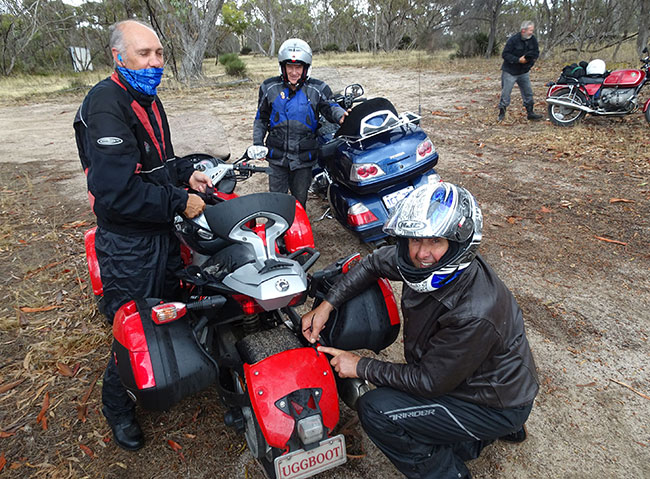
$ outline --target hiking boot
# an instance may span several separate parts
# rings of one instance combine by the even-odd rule
[[[513,443],[520,443],[526,440],[527,436],[527,432],[524,424],[521,429],[515,432],[497,438],[502,441]]]
[[[499,122],[503,121],[505,117],[506,113],[506,109],[505,107],[501,107],[500,109],[499,107],[499,112],[497,120]]]
[[[529,120],[536,121],[540,120],[544,117],[543,116],[534,112],[532,104],[531,106],[526,106],[527,114],[527,119]]]
[[[141,429],[137,421],[134,418],[124,417],[112,424],[109,424],[112,430],[116,444],[123,449],[130,451],[138,450],[144,446],[144,437]]]

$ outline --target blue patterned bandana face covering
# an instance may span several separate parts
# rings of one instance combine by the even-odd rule
[[[163,72],[163,68],[151,68],[135,70],[117,66],[117,69],[135,90],[136,90],[147,95],[153,96],[157,94],[157,87],[160,83]]]

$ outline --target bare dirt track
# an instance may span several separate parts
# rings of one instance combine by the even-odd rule
[[[496,442],[468,466],[476,478],[650,478],[650,345],[650,247],[650,127],[640,114],[621,119],[587,119],[576,128],[564,131],[547,122],[527,123],[516,92],[504,124],[495,123],[498,94],[498,63],[490,71],[474,73],[418,73],[376,68],[314,69],[314,75],[329,82],[334,90],[354,81],[364,85],[367,95],[389,97],[399,110],[422,111],[422,125],[440,152],[438,171],[442,178],[465,186],[476,195],[486,217],[482,252],[514,293],[522,307],[542,386],[528,423],[529,439],[519,446]],[[126,453],[115,446],[100,412],[100,378],[110,345],[110,330],[95,311],[84,265],[83,231],[93,224],[70,125],[81,97],[0,106],[0,240],[2,295],[0,310],[0,476],[5,477],[261,478],[264,474],[244,447],[243,438],[224,426],[215,391],[209,390],[163,413],[138,413],[149,443],[140,452]],[[216,153],[227,148],[238,156],[250,142],[258,86],[253,83],[230,89],[204,89],[185,94],[161,92],[170,120],[177,155],[197,151]],[[352,422],[344,428],[355,455],[343,466],[319,478],[399,478],[395,469]],[[320,266],[351,251],[368,251],[332,219],[313,223],[317,248],[323,252]],[[541,69],[532,73],[539,112],[543,109],[544,84],[558,73]],[[238,186],[240,193],[266,189],[261,175]],[[312,219],[320,217],[327,204],[311,197],[307,210]],[[380,355],[395,360],[402,359],[399,342]],[[354,414],[343,406],[341,425],[353,420]]]

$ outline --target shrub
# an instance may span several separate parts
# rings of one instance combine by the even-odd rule
[[[458,58],[464,58],[468,57],[481,56],[485,55],[489,39],[488,33],[480,32],[475,32],[477,33],[463,35],[458,42],[458,48],[454,56]],[[498,54],[499,46],[495,41],[490,55]]]
[[[251,47],[245,46],[241,48],[240,55],[244,56],[250,54],[252,51]]]
[[[337,44],[333,43],[329,43],[323,47],[323,50],[326,52],[338,52],[339,50],[339,48]]]
[[[245,76],[247,72],[245,63],[236,55],[232,58],[228,62],[224,63],[225,70],[227,75],[233,76],[237,76],[241,77]]]
[[[238,59],[238,57],[237,53],[227,53],[219,56],[219,63],[225,66],[232,61]]]

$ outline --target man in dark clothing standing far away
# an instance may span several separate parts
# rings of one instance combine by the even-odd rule
[[[403,335],[405,364],[376,360],[333,348],[319,346],[318,350],[332,355],[331,364],[340,377],[366,379],[378,387],[359,397],[357,409],[360,421],[368,436],[386,455],[402,474],[410,478],[460,479],[471,477],[464,461],[478,457],[483,447],[498,439],[519,443],[527,437],[524,427],[538,390],[537,372],[526,336],[521,311],[511,292],[477,252],[482,236],[482,214],[474,197],[466,190],[447,182],[418,187],[394,209],[383,230],[397,239],[397,245],[380,248],[362,260],[333,287],[319,306],[302,317],[303,334],[311,343],[316,341],[332,310],[356,295],[380,277],[404,281],[401,304],[404,321]]]
[[[262,83],[259,90],[258,109],[254,122],[253,141],[254,145],[265,145],[265,139],[269,152],[267,157],[271,170],[269,176],[269,191],[274,192],[286,193],[290,190],[292,195],[305,207],[309,187],[311,183],[311,171],[318,158],[319,143],[316,134],[321,113],[332,123],[342,124],[348,113],[335,102],[330,100],[332,93],[330,87],[322,81],[310,77],[312,61],[312,51],[308,44],[302,40],[294,38],[285,41],[280,47],[278,54],[280,76],[269,78]]]
[[[521,26],[521,31],[511,36],[505,45],[502,55],[503,60],[501,82],[502,90],[499,105],[498,121],[504,121],[506,110],[510,103],[510,97],[513,86],[517,83],[521,93],[523,104],[527,111],[527,120],[541,120],[543,116],[534,112],[534,105],[533,92],[529,74],[530,70],[539,56],[539,49],[537,40],[534,34],[534,23],[530,21],[524,21]]]
[[[203,192],[212,183],[207,176],[195,170],[189,161],[181,160],[174,156],[166,114],[156,92],[163,70],[163,47],[151,26],[135,20],[127,20],[111,26],[110,45],[115,65],[113,75],[94,86],[84,100],[75,117],[74,126],[80,159],[87,178],[88,193],[98,224],[95,239],[96,252],[103,286],[102,312],[111,324],[119,307],[137,297],[174,298],[180,288],[175,272],[182,267],[179,244],[173,232],[173,218],[178,213],[190,218],[200,215],[206,205],[198,195],[187,192],[181,185]],[[105,371],[102,389],[103,412],[112,430],[116,443],[126,450],[136,450],[144,445],[143,434],[135,418],[135,404],[129,397],[120,380],[115,361],[111,358]]]

